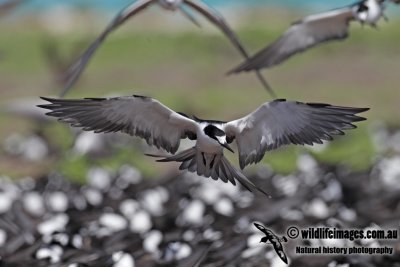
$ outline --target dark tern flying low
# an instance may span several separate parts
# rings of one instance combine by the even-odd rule
[[[347,38],[349,29],[349,25],[351,21],[358,21],[362,24],[367,24],[375,28],[377,22],[381,17],[385,17],[383,12],[385,0],[364,0],[349,6],[323,13],[313,15],[306,17],[300,21],[295,23],[277,40],[250,58],[240,65],[228,73],[237,73],[245,71],[250,71],[259,70],[263,68],[271,68],[281,63],[296,54],[304,51],[319,44],[333,40],[342,40]],[[400,1],[396,0],[391,1],[397,3]]]
[[[190,118],[184,114],[175,112],[154,99],[141,96],[131,96],[127,97],[78,99],[76,100],[41,98],[51,103],[38,106],[52,111],[46,114],[60,119],[74,127],[80,127],[87,131],[104,132],[122,132],[145,139],[149,145],[161,148],[174,155],[157,161],[164,162],[172,161],[181,162],[180,169],[195,172],[201,176],[210,177],[235,184],[235,179],[247,189],[255,188],[265,194],[263,190],[257,187],[240,172],[234,168],[224,156],[223,152],[224,148],[233,152],[229,145],[235,140],[238,148],[240,165],[242,169],[247,165],[259,162],[266,152],[287,144],[309,145],[320,143],[324,140],[333,140],[332,136],[344,134],[342,130],[356,128],[352,123],[365,120],[355,114],[369,110],[365,108],[357,108],[333,106],[326,104],[305,103],[280,100],[265,103],[256,110],[243,118],[228,122]],[[180,140],[186,138],[197,141],[194,147],[175,154],[180,146]]]
[[[172,11],[179,10],[188,18],[197,25],[199,25],[187,8],[190,8],[206,17],[209,21],[219,28],[227,37],[234,46],[241,54],[245,59],[249,58],[249,55],[234,32],[229,26],[223,17],[215,10],[198,0],[137,0],[125,8],[118,14],[101,34],[89,47],[82,55],[75,64],[73,64],[68,72],[69,79],[64,88],[60,96],[64,96],[79,78],[90,59],[97,49],[110,33],[121,25],[131,17],[148,7],[154,4],[158,4],[164,9]],[[256,71],[256,75],[262,84],[269,92],[274,98],[275,95],[271,88],[259,71]]]
[[[259,230],[265,234],[265,237],[262,238],[260,242],[266,243],[269,242],[273,245],[275,251],[282,261],[288,264],[287,257],[283,249],[282,243],[280,242],[287,242],[287,239],[284,235],[281,239],[271,231],[260,224],[256,223],[253,224],[259,229]]]

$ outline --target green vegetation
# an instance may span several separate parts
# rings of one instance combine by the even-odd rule
[[[132,22],[129,30],[118,31],[99,49],[80,81],[67,97],[98,97],[107,94],[121,95],[140,94],[155,97],[173,109],[204,118],[208,117],[227,120],[246,114],[270,98],[252,74],[244,74],[227,77],[225,73],[243,60],[227,40],[216,31],[198,30],[180,32],[159,30],[139,31]],[[380,32],[367,27],[363,28],[356,24],[352,27],[351,36],[348,41],[328,44],[291,59],[286,64],[264,72],[280,97],[310,102],[325,102],[334,104],[371,107],[371,111],[364,114],[370,121],[380,120],[397,127],[400,123],[397,117],[400,95],[399,84],[400,54],[399,48],[400,38],[398,31],[400,21],[392,20],[388,23],[382,22]],[[18,26],[9,27],[0,26],[1,37],[0,50],[4,55],[0,62],[0,105],[5,105],[11,100],[26,97],[36,97],[40,95],[56,95],[62,87],[53,83],[54,78],[44,56],[43,45],[46,38],[55,39],[63,55],[68,57],[82,40],[89,42],[98,34],[91,30],[89,38],[85,32],[60,34],[53,36],[40,28],[28,29]],[[361,123],[362,127],[333,143],[321,153],[313,152],[319,160],[334,163],[344,162],[358,169],[369,167],[375,154],[367,129],[367,123]],[[85,158],[67,156],[54,165],[70,177],[82,177],[89,165],[96,164],[114,169],[121,163],[133,163],[150,175],[156,172],[153,159],[148,159],[137,149],[117,151],[112,158],[100,159],[92,162]],[[251,52],[255,52],[277,37],[289,24],[287,17],[275,18],[274,28],[268,26],[264,17],[256,17],[252,24],[244,23],[237,32]],[[305,149],[290,147],[268,153],[264,162],[285,173],[295,169],[297,155]],[[31,123],[0,113],[0,142],[15,131],[26,132],[34,127]],[[62,152],[71,147],[73,140],[67,128],[59,126],[44,131]],[[15,173],[9,165],[2,163],[2,173]]]

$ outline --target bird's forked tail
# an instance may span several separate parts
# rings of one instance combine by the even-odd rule
[[[269,197],[270,197],[267,193],[253,183],[245,176],[239,171],[230,164],[223,154],[210,154],[199,151],[195,146],[191,148],[180,152],[175,155],[158,160],[158,162],[181,162],[179,169],[182,170],[187,170],[194,173],[197,173],[197,175],[207,177],[211,177],[215,180],[221,179],[223,182],[227,183],[228,181],[234,185],[236,185],[236,180],[244,187],[248,190],[256,189],[264,194]]]

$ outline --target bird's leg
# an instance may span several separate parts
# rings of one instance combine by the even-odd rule
[[[384,14],[382,15],[385,22],[389,22],[389,18],[385,15],[387,14]]]
[[[372,23],[370,24],[373,29],[379,30],[379,28],[377,24],[378,23]]]

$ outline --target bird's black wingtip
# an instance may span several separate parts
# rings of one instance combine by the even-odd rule
[[[239,73],[238,72],[236,69],[232,69],[228,71],[227,71],[225,75],[229,76],[235,74]]]
[[[366,121],[367,119],[365,117],[355,116],[355,118],[353,118],[353,122],[357,122]]]
[[[229,70],[226,74],[229,75],[238,74],[242,72],[247,72],[250,70],[247,70],[245,63],[247,62],[243,63],[242,64],[235,67]]]
[[[50,105],[52,104],[40,104],[35,106],[37,107],[46,109],[50,109],[49,106]],[[39,96],[41,97],[39,98],[50,103],[54,103],[53,102],[54,99],[46,97]]]
[[[164,155],[160,155],[148,153],[144,153],[144,155],[150,157],[155,158],[159,158],[159,159],[155,161],[159,162],[166,162],[166,157],[168,157]]]
[[[37,105],[35,106],[41,108],[46,109],[50,109],[48,104],[42,104],[41,105]]]
[[[363,112],[369,111],[371,109],[369,108],[360,108],[361,111],[360,112],[360,113]]]
[[[46,101],[51,102],[53,101],[51,100],[55,100],[54,99],[47,97],[40,96],[39,98]]]

